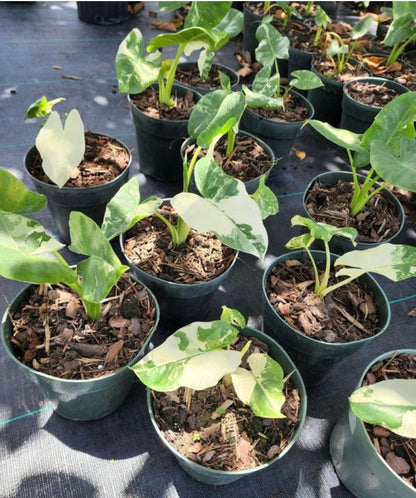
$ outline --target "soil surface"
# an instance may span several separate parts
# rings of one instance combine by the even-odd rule
[[[112,138],[90,132],[85,132],[85,139],[86,146],[83,160],[77,168],[75,168],[71,177],[64,186],[72,188],[87,187],[104,184],[112,180],[118,176],[125,170],[129,163],[130,159],[130,152],[116,140]],[[44,172],[42,168],[42,160],[38,151],[36,150],[31,162],[28,166],[29,173],[42,182],[50,184],[54,184]]]
[[[323,298],[318,297],[314,292],[314,277],[310,259],[300,260],[293,259],[274,266],[266,282],[266,290],[269,301],[278,314],[292,327],[314,339],[330,343],[342,343],[349,342],[370,337],[379,332],[377,308],[372,295],[363,284],[356,280],[333,291]],[[332,271],[329,283],[331,285],[339,281]],[[324,269],[324,264],[317,262],[320,276]]]
[[[254,112],[265,118],[280,122],[298,122],[303,121],[309,117],[309,110],[295,94],[289,92],[284,101],[284,106],[276,109],[258,108],[249,108]]]
[[[374,107],[382,108],[400,94],[395,89],[387,87],[385,83],[381,84],[357,81],[348,85],[347,92],[350,97],[360,103]]]
[[[214,158],[216,162],[227,174],[244,182],[254,179],[264,174],[272,168],[273,164],[270,157],[257,141],[250,137],[243,135],[236,135],[234,151],[230,157],[226,158],[226,150],[228,141],[226,136],[222,137],[219,141],[214,152]],[[186,151],[188,159],[192,156],[196,147],[195,144],[191,144]],[[206,151],[202,150],[200,156],[205,156]]]
[[[357,238],[357,242],[381,242],[390,238],[400,229],[400,222],[392,204],[385,199],[381,194],[376,194],[366,205],[360,213],[355,216],[351,216],[349,207],[352,196],[352,185],[350,182],[340,181],[333,186],[323,184],[316,182],[313,184],[306,197],[305,206],[311,217],[316,221],[334,225],[338,227],[351,227],[356,229],[358,233]]]
[[[373,442],[378,453],[383,457],[387,464],[411,486],[416,487],[416,439],[402,437],[384,428],[365,423],[366,428],[370,438]],[[407,353],[397,355],[373,365],[367,374],[362,385],[370,385],[383,380],[399,378],[410,379],[416,379],[416,356]]]
[[[154,303],[144,287],[139,284],[135,284],[124,274],[101,305],[102,312],[96,320],[92,321],[87,318],[80,299],[72,290],[63,285],[47,285],[33,286],[21,309],[11,317],[14,331],[11,340],[16,357],[25,364],[39,371],[56,377],[68,379],[90,379],[103,376],[117,370],[126,365],[136,356],[154,327],[156,310]]]
[[[222,69],[215,65],[212,66],[210,71],[206,79],[202,80],[200,76],[199,70],[197,64],[195,63],[186,68],[178,67],[175,75],[175,79],[179,82],[183,84],[197,88],[212,90],[220,89],[221,87],[219,71]],[[231,85],[233,85],[237,82],[236,78],[230,78]]]
[[[223,245],[212,233],[200,233],[191,229],[185,244],[178,246],[174,245],[165,223],[155,216],[151,216],[142,220],[127,232],[124,244],[124,253],[131,262],[145,272],[165,280],[178,283],[198,283],[214,279],[228,269],[235,257],[236,251]],[[169,205],[164,205],[158,211],[169,220],[171,224],[176,225],[177,215]]]
[[[320,55],[318,56],[313,56],[313,68],[321,74],[326,77],[338,82],[344,83],[354,78],[363,77],[367,77],[371,76],[370,72],[366,68],[359,64],[354,64],[349,62],[345,65],[345,69],[340,73],[336,73],[335,69],[331,60],[324,56]]]
[[[154,88],[150,87],[143,92],[139,94],[130,95],[130,99],[133,104],[145,114],[156,119],[174,120],[180,121],[189,119],[189,117],[196,103],[193,92],[189,89],[183,98],[175,94],[172,97],[174,101],[174,105],[170,107],[164,104],[160,104],[158,98],[158,93]]]
[[[200,464],[217,470],[236,471],[254,468],[265,463],[281,453],[290,442],[299,423],[300,396],[290,379],[286,379],[284,390],[286,400],[281,411],[287,418],[273,419],[265,419],[255,416],[249,407],[241,402],[237,397],[232,386],[226,387],[222,382],[212,388],[200,391],[193,391],[189,410],[188,411],[184,388],[168,393],[153,392],[153,407],[156,421],[165,438],[176,450],[186,457]],[[253,352],[267,352],[267,346],[256,338],[251,338],[252,344],[246,357]],[[240,336],[233,349],[241,350],[248,339]]]

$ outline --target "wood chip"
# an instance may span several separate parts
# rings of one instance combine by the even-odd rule
[[[410,466],[409,466],[404,458],[397,456],[395,453],[391,452],[386,455],[386,461],[389,466],[399,475],[403,474],[407,474],[410,470]]]
[[[108,349],[105,361],[106,364],[111,363],[115,359],[122,349],[124,345],[124,341],[123,340],[119,340],[111,345]]]

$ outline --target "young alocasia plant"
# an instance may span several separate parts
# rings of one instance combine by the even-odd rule
[[[63,187],[70,177],[73,171],[81,162],[84,156],[85,150],[85,141],[84,126],[79,113],[76,109],[72,109],[68,115],[64,127],[62,124],[60,116],[56,111],[52,111],[49,117],[38,133],[36,140],[36,146],[42,159],[42,167],[47,176],[60,188]]]
[[[263,67],[256,75],[251,89],[244,85],[242,86],[245,96],[247,105],[254,108],[263,107],[272,109],[284,106],[287,97],[291,89],[308,90],[322,86],[323,84],[320,78],[314,72],[307,70],[300,70],[292,72],[290,81],[287,87],[283,93],[281,91],[281,81],[278,64],[278,59],[288,59],[290,42],[288,37],[282,36],[278,30],[271,24],[272,16],[265,16],[256,31],[256,37],[259,43],[255,51],[256,59]]]
[[[355,243],[356,231],[351,228],[340,228],[317,222],[301,216],[294,216],[291,221],[293,226],[305,226],[309,232],[290,239],[286,245],[290,250],[303,249],[307,252],[313,268],[315,277],[315,294],[319,296],[324,297],[337,288],[345,285],[366,273],[375,273],[383,276],[393,281],[399,281],[416,276],[416,248],[410,245],[385,243],[373,248],[362,250],[354,250],[346,253],[336,259],[333,267],[342,266],[335,274],[336,277],[347,277],[332,285],[328,285],[331,265],[329,242],[334,235],[345,237]],[[326,258],[325,269],[321,277],[320,276],[310,248],[315,239],[323,241]]]
[[[375,425],[382,426],[399,435],[408,438],[416,438],[416,379],[391,379],[374,383],[374,384],[362,387],[354,391],[349,399],[349,403],[352,410],[357,417],[366,422]]]
[[[271,418],[283,418],[281,411],[285,398],[283,392],[283,370],[279,364],[266,354],[255,353],[250,355],[247,360],[250,370],[239,367],[243,357],[246,353],[247,345],[241,352],[230,349],[231,345],[238,335],[239,329],[245,326],[245,320],[238,311],[224,307],[220,320],[208,322],[194,322],[179,329],[170,336],[159,346],[154,349],[131,368],[143,383],[150,388],[157,391],[172,391],[182,387],[195,390],[202,390],[214,386],[226,376],[231,379],[235,392],[242,402],[248,405],[257,416]]]
[[[128,267],[122,264],[101,230],[95,222],[80,212],[71,212],[69,223],[72,243],[70,249],[74,252],[88,257],[77,264],[76,268],[71,268],[59,252],[65,246],[49,235],[38,221],[28,218],[21,213],[31,214],[44,208],[46,203],[45,197],[27,190],[23,184],[6,171],[0,169],[0,178],[2,186],[2,198],[0,202],[0,275],[6,278],[18,281],[37,284],[46,283],[52,284],[62,283],[67,285],[79,295],[89,318],[94,319],[99,316],[101,302]]]
[[[268,191],[262,195],[266,187],[262,183],[257,193],[261,198],[255,200],[248,194],[243,183],[229,176],[213,161],[207,158],[202,158],[195,164],[195,180],[201,195],[184,191],[171,198],[171,204],[179,216],[176,227],[169,223],[157,210],[164,200],[153,196],[140,203],[139,185],[137,178],[132,178],[120,189],[107,206],[102,227],[103,232],[109,240],[129,229],[142,218],[155,214],[167,225],[174,243],[179,246],[185,242],[191,228],[203,232],[212,231],[222,243],[237,250],[263,258],[268,247],[268,236],[262,221],[264,212],[276,211],[276,197]],[[259,207],[264,200],[266,206]]]
[[[232,1],[207,1],[203,2],[197,1],[193,1],[186,16],[184,24],[184,28],[199,26],[211,31],[223,32],[227,32],[230,39],[236,36],[241,32],[243,25],[243,13],[236,9],[232,8]],[[207,49],[203,49],[198,58],[198,66],[202,81],[206,79],[212,66],[215,55],[214,51]],[[159,3],[160,10],[172,10],[177,9],[189,3],[188,2],[164,1]],[[221,36],[220,38],[224,44],[228,42],[227,38]],[[216,50],[218,51],[223,45],[217,45]]]
[[[350,165],[353,176],[353,194],[350,204],[350,211],[352,216],[358,214],[370,199],[387,186],[383,184],[375,185],[379,181],[383,180],[388,184],[416,192],[416,171],[414,159],[416,152],[416,135],[414,124],[416,117],[416,92],[407,92],[397,97],[390,102],[378,113],[370,127],[362,134],[357,134],[347,130],[339,129],[318,120],[311,120],[307,121],[313,128],[335,144],[346,149],[348,154]],[[371,164],[363,182],[359,183],[357,169]]]
[[[43,96],[30,105],[25,114],[24,119],[45,117],[52,112],[53,106],[60,102],[65,101],[65,98],[58,98],[48,101],[47,96]]]
[[[182,54],[189,55],[196,50],[204,48],[214,52],[228,41],[229,33],[217,30],[209,30],[199,26],[193,26],[174,33],[160,34],[151,40],[146,48],[148,55],[144,55],[144,42],[142,34],[138,28],[132,29],[119,46],[116,56],[115,64],[120,92],[134,94],[140,93],[157,81],[159,86],[158,94],[160,103],[172,107],[174,102],[171,96],[177,66]],[[173,60],[162,61],[162,56],[158,49],[170,46],[177,46],[177,50]]]

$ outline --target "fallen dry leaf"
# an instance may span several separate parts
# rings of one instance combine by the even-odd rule
[[[303,151],[301,151],[293,147],[292,149],[295,154],[300,160],[304,160],[306,156],[306,153]]]
[[[119,340],[111,345],[108,349],[108,351],[105,359],[105,363],[107,364],[112,362],[117,356],[123,347],[124,346],[124,342],[123,340]]]

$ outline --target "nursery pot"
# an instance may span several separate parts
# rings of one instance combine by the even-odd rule
[[[209,300],[218,289],[226,280],[232,269],[238,257],[237,251],[232,262],[228,268],[222,273],[209,281],[187,284],[168,281],[148,273],[144,271],[130,260],[124,252],[124,247],[126,238],[126,234],[122,233],[119,238],[121,249],[128,264],[134,276],[152,290],[156,297],[160,306],[161,322],[165,325],[178,327],[204,317],[208,310],[208,304]]]
[[[231,84],[234,91],[237,89],[239,82],[239,77],[238,73],[231,68],[227,66],[220,64],[214,63],[211,68],[211,72],[218,74],[219,71],[227,75],[230,79]],[[185,86],[202,95],[204,95],[214,90],[220,89],[221,87],[219,81],[217,87],[212,87],[210,88],[204,85],[202,80],[194,86],[184,82],[177,79],[178,84]],[[180,62],[177,67],[176,76],[180,70],[186,71],[190,71],[195,66],[199,73],[198,64],[199,63],[190,61],[191,62]]]
[[[389,80],[384,78],[372,77],[367,78],[359,78],[351,80],[344,85],[342,100],[342,110],[340,128],[349,130],[353,132],[361,134],[366,131],[382,108],[362,103],[354,99],[349,93],[349,89],[352,84],[359,82],[379,85],[383,85],[387,88],[394,90],[398,95],[409,91],[407,88],[394,80]]]
[[[132,103],[131,96],[128,96],[131,115],[135,128],[138,151],[140,171],[144,174],[149,176],[159,181],[171,182],[181,180],[183,176],[183,168],[180,153],[180,149],[183,139],[187,137],[188,120],[172,120],[158,119],[147,115]],[[184,97],[189,88],[178,84],[173,84],[173,92],[180,97]],[[195,102],[200,98],[200,94],[193,92]],[[159,86],[154,85],[155,89]]]
[[[312,219],[315,219],[306,208],[306,200],[309,192],[314,184],[318,181],[322,184],[331,186],[336,185],[339,180],[353,182],[353,176],[351,172],[341,171],[330,171],[319,174],[313,178],[305,190],[303,197],[303,206],[306,216]],[[405,220],[405,216],[403,206],[397,197],[389,189],[385,188],[380,191],[380,195],[392,206],[394,212],[398,219],[400,224],[398,230],[388,238],[381,242],[392,242],[395,237],[400,234],[404,226]],[[368,249],[376,246],[380,244],[379,242],[358,242],[354,247],[349,240],[335,235],[330,242],[331,250],[336,253],[341,254],[347,251]],[[363,181],[365,177],[362,175],[357,175],[359,181]],[[376,183],[375,188],[380,184]]]
[[[169,449],[181,467],[192,477],[202,483],[213,485],[223,485],[231,483],[241,478],[262,470],[276,463],[286,455],[296,442],[303,427],[305,421],[307,404],[307,399],[306,390],[300,374],[296,367],[285,351],[279,344],[262,332],[250,327],[245,327],[239,334],[248,337],[253,337],[258,339],[265,343],[269,348],[269,355],[281,365],[286,376],[292,371],[291,379],[299,393],[301,401],[299,413],[299,423],[290,442],[281,453],[262,465],[251,469],[239,471],[230,471],[213,469],[192,461],[179,453],[174,447],[170,445],[161,432],[156,422],[152,407],[152,401],[151,390],[147,388],[147,404],[150,417],[155,430],[163,445]]]
[[[380,331],[370,337],[350,342],[340,343],[331,343],[320,341],[306,335],[289,325],[271,305],[266,289],[266,284],[273,267],[287,260],[299,260],[308,259],[306,251],[300,250],[284,254],[272,261],[264,272],[262,282],[264,331],[281,344],[292,359],[299,370],[307,387],[321,384],[330,373],[330,369],[342,360],[382,334],[388,326],[390,321],[390,305],[383,290],[374,278],[367,274],[359,277],[359,281],[365,284],[374,297],[374,301],[378,309],[379,325]],[[316,261],[325,261],[325,252],[313,250],[312,253]],[[332,263],[337,257],[335,254],[331,254]]]
[[[255,136],[259,138],[269,145],[275,156],[277,163],[270,175],[274,176],[281,171],[284,161],[287,158],[303,124],[303,121],[289,122],[284,122],[276,121],[261,116],[249,108],[246,108],[243,115],[241,127]],[[311,119],[314,115],[314,109],[309,100],[299,93],[291,89],[291,94],[295,95],[308,110],[308,115],[307,119]]]
[[[312,58],[312,63],[311,70],[320,77],[324,85],[321,87],[309,90],[307,96],[315,111],[315,119],[327,122],[334,126],[338,126],[341,118],[342,106],[343,87],[345,82],[337,81],[326,76],[315,69]],[[350,59],[350,62],[355,65],[359,65],[363,67],[361,63]]]
[[[107,204],[121,187],[128,181],[131,163],[131,156],[128,164],[122,173],[109,182],[100,185],[85,187],[65,187],[60,188],[55,184],[46,183],[38,179],[31,174],[29,170],[29,166],[32,162],[33,156],[38,153],[34,145],[26,154],[24,158],[24,166],[38,192],[47,196],[47,206],[56,226],[59,237],[66,244],[70,244],[70,236],[68,222],[71,211],[80,211],[92,219],[100,226],[102,222]],[[128,150],[124,144],[118,141],[121,146]]]
[[[120,1],[121,2],[109,1],[78,1],[77,4],[78,16],[81,21],[91,24],[104,25],[113,25],[125,22],[128,18],[128,2]]]
[[[26,286],[17,294],[4,314],[1,325],[1,337],[4,349],[9,357],[22,369],[24,373],[38,388],[44,397],[51,402],[52,407],[59,415],[72,420],[83,421],[100,419],[116,410],[125,400],[136,377],[129,367],[137,362],[146,352],[152,337],[157,327],[160,313],[158,304],[154,296],[149,289],[146,289],[156,308],[155,326],[139,352],[127,365],[112,373],[92,379],[65,379],[52,376],[36,370],[19,361],[13,352],[10,339],[13,333],[13,326],[9,315],[19,310],[21,303],[26,297],[32,284]]]
[[[416,498],[416,489],[408,484],[395,472],[390,467],[377,451],[362,421],[349,408],[335,426],[330,436],[330,454],[337,474],[339,478],[349,491],[359,498]],[[357,386],[361,386],[366,374],[372,365],[392,357],[393,353],[405,353],[416,354],[416,350],[399,350],[385,353],[374,360],[365,370]]]
[[[250,137],[255,140],[269,157],[272,164],[271,168],[264,173],[265,179],[266,182],[274,168],[276,163],[274,154],[271,148],[262,140],[248,132],[240,130],[237,134],[237,136],[240,135]],[[260,179],[262,175],[244,182],[247,192],[250,194],[254,193],[258,188]],[[190,137],[184,141],[181,147],[181,156],[184,160],[186,149],[195,142],[195,138]],[[191,181],[190,190],[197,191],[193,175]]]

